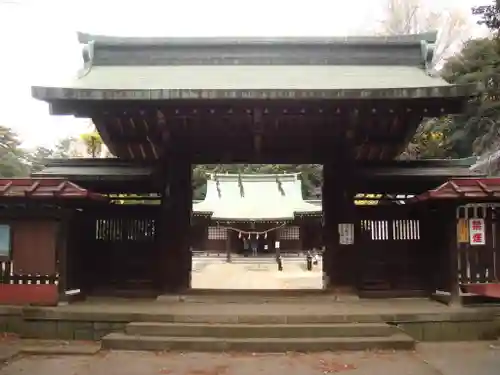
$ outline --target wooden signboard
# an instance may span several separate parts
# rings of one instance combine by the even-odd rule
[[[469,243],[469,236],[468,221],[465,219],[458,219],[457,226],[457,239],[458,243]]]

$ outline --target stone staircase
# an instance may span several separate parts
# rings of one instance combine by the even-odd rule
[[[254,322],[235,322],[229,315],[227,321],[219,318],[216,323],[201,315],[170,317],[169,321],[143,322],[130,322],[123,333],[111,333],[102,338],[102,347],[106,349],[164,351],[171,350],[209,352],[234,351],[245,352],[310,352],[385,349],[404,350],[412,350],[415,346],[415,340],[393,326],[377,321],[361,323],[333,320],[329,322],[313,323],[310,316],[295,317],[292,323],[276,323],[276,316],[260,317]]]

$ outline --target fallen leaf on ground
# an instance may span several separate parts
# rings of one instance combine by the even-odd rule
[[[348,371],[357,369],[357,367],[353,364],[348,364],[340,363],[332,361],[327,361],[321,360],[319,364],[316,366],[318,370],[322,372],[323,374],[338,373],[344,371]]]
[[[219,365],[209,369],[196,369],[188,370],[187,375],[223,375],[228,371],[229,367],[225,365]]]
[[[19,337],[18,335],[13,333],[7,332],[1,332],[0,335],[0,340],[5,340],[18,339]]]

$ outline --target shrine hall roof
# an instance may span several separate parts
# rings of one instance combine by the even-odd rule
[[[384,37],[317,38],[129,38],[79,34],[79,41],[86,44],[83,51],[84,67],[76,78],[61,83],[32,87],[32,93],[35,98],[48,101],[61,99],[84,100],[150,100],[173,99],[280,99],[405,98],[440,97],[466,97],[472,93],[473,87],[452,85],[432,74],[429,69],[436,39],[436,32],[417,35]]]
[[[229,221],[269,221],[292,220],[298,214],[321,214],[322,210],[321,206],[305,202],[302,196],[302,186],[299,174],[210,174],[207,183],[206,197],[202,202],[193,204],[193,213],[198,214],[211,214],[212,220]]]

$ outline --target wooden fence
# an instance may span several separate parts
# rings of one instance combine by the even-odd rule
[[[380,206],[376,207],[359,207],[359,214],[362,219],[360,223],[360,243],[358,248],[359,254],[359,290],[364,291],[391,291],[397,294],[405,291],[411,293],[420,292],[424,293],[428,288],[425,273],[426,262],[428,258],[424,244],[420,218],[412,217],[412,213],[408,208],[401,206]]]

